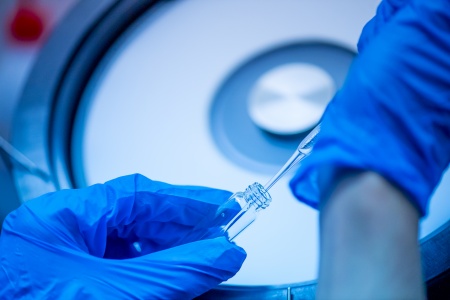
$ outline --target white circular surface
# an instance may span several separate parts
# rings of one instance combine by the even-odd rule
[[[291,63],[282,65],[271,70],[261,76],[252,91],[248,103],[248,108],[249,114],[252,120],[258,127],[274,134],[285,135],[291,135],[303,132],[311,128],[317,124],[327,105],[333,96],[336,90],[334,82],[330,75],[322,69],[312,64],[300,63]]]
[[[146,18],[133,34],[129,35],[117,46],[93,79],[86,93],[83,105],[88,114],[77,116],[78,128],[84,135],[81,145],[75,145],[74,152],[81,155],[88,186],[130,173],[141,173],[152,179],[177,184],[191,184],[208,186],[240,192],[255,181],[264,183],[270,178],[239,167],[229,162],[215,146],[208,127],[209,109],[213,96],[222,82],[239,64],[258,53],[275,46],[302,40],[328,40],[354,48],[363,25],[374,15],[378,1],[339,1],[243,0],[214,1],[204,0],[164,2],[156,14]],[[248,256],[241,271],[226,283],[246,285],[274,285],[300,282],[316,279],[318,247],[317,213],[294,198],[287,185],[289,174],[271,190],[272,204],[235,241],[246,249]],[[427,234],[448,218],[448,211],[433,206],[443,204],[450,193],[449,177],[445,179],[447,184],[437,192],[438,198],[432,202],[431,217],[422,225],[422,235]]]

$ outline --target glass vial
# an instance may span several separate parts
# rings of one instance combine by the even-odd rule
[[[179,244],[182,244],[199,240],[213,238],[221,236],[226,236],[231,241],[237,236],[255,220],[259,212],[269,206],[271,199],[270,195],[260,183],[253,183],[243,192],[238,192],[234,194],[212,214],[206,217],[185,237],[182,240]]]

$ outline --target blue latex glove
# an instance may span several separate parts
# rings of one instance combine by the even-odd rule
[[[201,294],[233,276],[240,268],[246,256],[244,250],[229,242],[224,237],[199,241],[171,248],[172,244],[188,232],[206,214],[228,198],[232,194],[225,191],[199,187],[175,186],[150,180],[140,175],[132,175],[119,178],[106,183],[79,190],[65,190],[45,195],[25,203],[6,218],[0,241],[1,262],[0,277],[0,298],[57,299],[188,299]],[[141,252],[135,247],[138,242]]]
[[[330,103],[324,114],[320,133],[313,152],[304,162],[290,183],[291,188],[296,197],[317,209],[320,196],[317,181],[320,177],[320,189],[325,192],[329,189],[334,177],[342,171],[351,169],[375,171],[400,188],[417,207],[422,215],[426,215],[429,198],[450,161],[450,0],[426,0],[392,1],[384,0],[380,5],[374,18],[365,26],[358,45],[360,53],[353,63],[342,88]]]

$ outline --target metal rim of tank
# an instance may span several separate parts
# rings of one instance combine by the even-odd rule
[[[19,168],[14,168],[13,173],[15,184],[22,201],[32,198],[36,195],[61,189],[75,187],[70,160],[70,147],[73,122],[79,99],[91,75],[102,57],[119,36],[137,19],[145,12],[151,9],[158,2],[165,1],[145,0],[105,0],[99,1],[81,0],[57,27],[41,51],[25,86],[14,120],[12,141],[14,146],[36,163],[38,167],[51,175],[50,179],[39,177]],[[444,276],[448,278],[450,271],[450,220],[421,241],[424,277],[429,286]],[[275,286],[240,286],[228,285],[220,286],[203,295],[203,297],[236,298],[255,297],[261,298],[272,297],[289,299],[293,296],[307,299],[314,298],[316,284],[314,280],[300,283]],[[81,16],[83,23],[78,22]]]

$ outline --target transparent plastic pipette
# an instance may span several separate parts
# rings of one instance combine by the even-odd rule
[[[265,184],[264,189],[267,191],[282,177],[293,167],[309,155],[316,141],[317,134],[319,133],[321,124],[319,123],[301,142],[298,147],[294,153],[276,175],[274,176]]]

